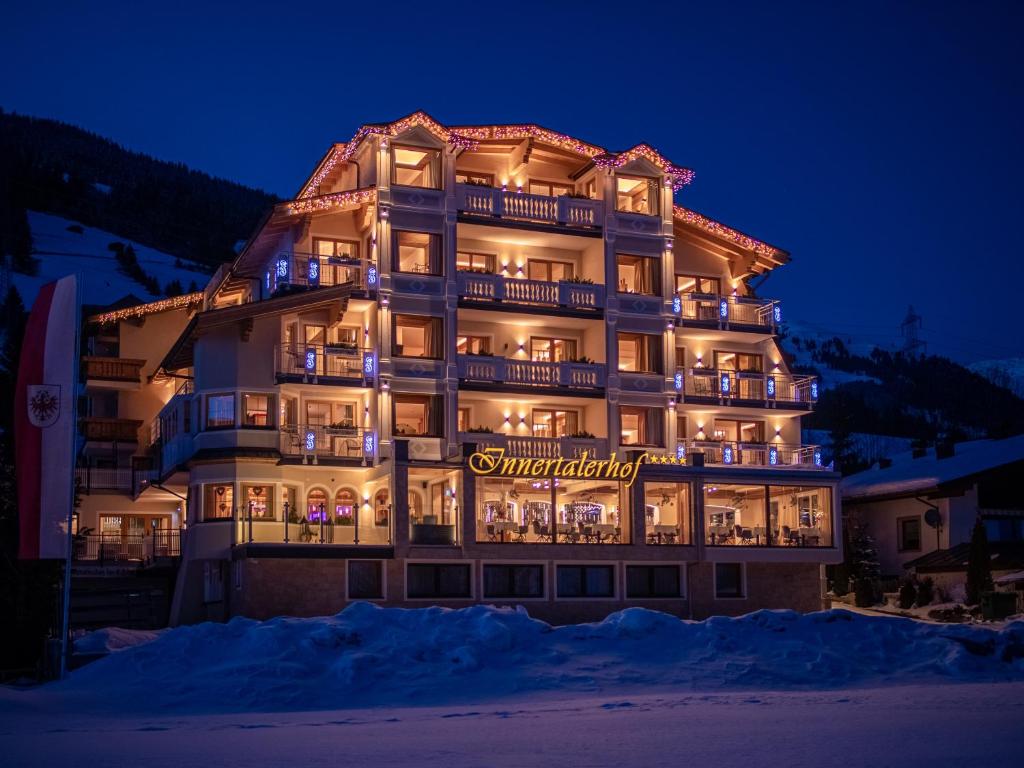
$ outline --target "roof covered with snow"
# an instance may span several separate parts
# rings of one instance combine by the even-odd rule
[[[895,496],[926,492],[945,484],[1019,461],[1024,461],[1024,434],[999,440],[979,440],[959,443],[954,446],[954,455],[938,459],[934,448],[929,448],[926,454],[915,459],[910,451],[893,456],[891,465],[883,467],[878,464],[869,469],[845,478],[840,485],[844,501]]]

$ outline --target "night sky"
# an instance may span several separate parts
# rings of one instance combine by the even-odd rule
[[[134,3],[20,3],[6,6],[0,26],[0,105],[6,110],[69,121],[146,153],[291,197],[331,142],[348,140],[363,122],[391,120],[421,108],[445,123],[535,122],[614,150],[644,141],[697,172],[695,182],[677,195],[677,201],[792,252],[793,263],[772,275],[760,293],[782,299],[788,318],[885,344],[894,344],[909,303],[922,314],[930,350],[965,360],[1024,356],[1020,314],[1022,205],[1024,72],[1024,3],[858,3],[841,10],[828,3],[559,3],[557,8],[525,3],[419,3],[404,12],[400,3],[238,3],[240,10],[180,0],[142,13]]]

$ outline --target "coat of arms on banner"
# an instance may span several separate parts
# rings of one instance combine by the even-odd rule
[[[28,385],[27,390],[28,417],[31,424],[36,427],[45,428],[53,425],[59,417],[61,406],[61,387],[57,385],[44,385]]]

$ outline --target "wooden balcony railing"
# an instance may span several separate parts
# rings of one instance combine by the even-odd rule
[[[529,194],[479,185],[457,184],[456,189],[457,208],[462,212],[490,217],[522,220],[576,227],[599,227],[604,214],[603,201],[565,196],[553,197]]]
[[[139,428],[143,425],[142,421],[128,419],[89,417],[83,417],[80,421],[80,431],[86,440],[97,441],[137,442]]]
[[[83,376],[86,381],[94,380],[118,382],[129,382],[140,383],[141,371],[146,361],[138,359],[117,358],[92,356],[83,356],[82,360],[83,368]]]
[[[561,308],[572,310],[601,311],[605,303],[605,289],[603,285],[567,281],[551,282],[512,278],[494,274],[460,271],[457,277],[457,285],[460,298],[469,300]]]
[[[457,359],[458,379],[465,381],[500,383],[518,386],[529,386],[563,388],[575,390],[597,390],[605,388],[606,368],[605,364],[574,362],[549,362],[511,359],[497,356],[459,355]]]

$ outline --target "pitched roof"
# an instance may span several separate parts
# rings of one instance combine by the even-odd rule
[[[945,484],[973,476],[982,472],[1024,460],[1024,434],[998,440],[979,440],[959,443],[954,446],[954,455],[939,459],[932,448],[923,456],[915,459],[911,451],[893,456],[891,466],[881,467],[877,464],[869,469],[845,478],[840,485],[844,502],[913,495],[931,491]]]
[[[966,570],[970,547],[970,543],[961,543],[949,549],[937,550],[904,563],[904,569],[913,569],[919,573]],[[1024,568],[1024,542],[1012,541],[996,541],[989,544],[991,559],[991,569],[1000,571]]]

